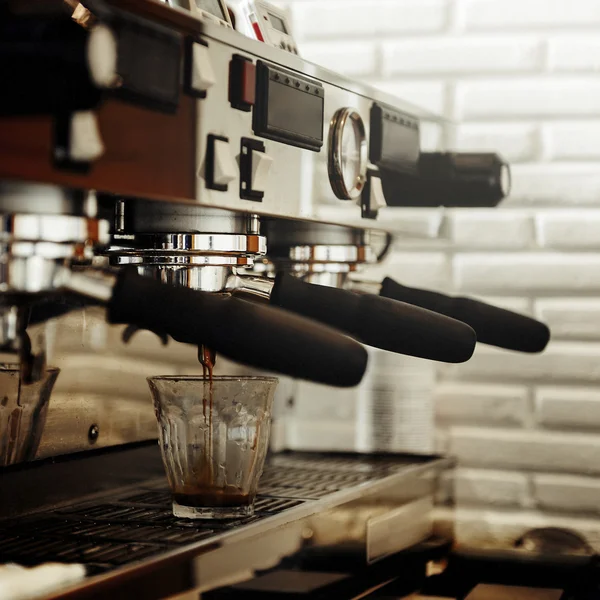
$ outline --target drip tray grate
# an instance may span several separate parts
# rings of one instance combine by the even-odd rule
[[[241,527],[319,499],[337,491],[360,485],[402,471],[407,463],[395,456],[373,460],[357,457],[326,459],[284,455],[275,457],[265,469],[255,506],[255,516],[232,521],[188,521],[172,516],[170,494],[165,482],[158,484],[151,481],[127,491],[105,495],[95,501],[82,502],[34,514],[15,522],[0,523],[0,563],[13,562],[29,565],[47,561],[85,563],[98,572],[156,555],[170,549],[196,543],[226,531]]]

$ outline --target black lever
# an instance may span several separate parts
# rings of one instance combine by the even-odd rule
[[[367,353],[360,344],[337,331],[272,306],[255,304],[237,298],[170,286],[128,270],[120,272],[110,300],[107,305],[107,317],[111,323],[132,325],[169,335],[180,342],[206,346],[230,359],[261,369],[273,371],[293,377],[341,387],[350,387],[359,383],[366,369]]]
[[[464,323],[422,308],[370,294],[359,294],[345,290],[306,283],[286,273],[280,273],[276,277],[270,300],[273,304],[344,331],[366,344],[399,353],[428,359],[454,363],[467,361],[473,353],[476,341],[475,332]]]
[[[532,353],[541,352],[546,346],[550,338],[550,331],[545,324],[532,318],[479,301],[465,297],[453,297],[436,292],[408,287],[402,285],[390,278],[384,278],[379,295],[429,309],[467,323],[475,330],[479,342],[517,351]]]

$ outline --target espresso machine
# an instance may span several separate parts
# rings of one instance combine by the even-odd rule
[[[388,280],[368,291],[348,276],[384,256],[393,234],[377,218],[386,207],[416,205],[493,206],[508,192],[508,166],[496,156],[420,152],[420,123],[442,121],[415,106],[302,60],[297,54],[247,38],[234,30],[224,2],[165,3],[152,0],[90,0],[82,3],[7,1],[0,6],[0,73],[10,84],[0,99],[0,209],[2,228],[0,338],[7,384],[0,410],[0,561],[32,565],[53,562],[84,564],[86,577],[72,586],[69,598],[194,596],[246,579],[302,551],[318,557],[325,551],[361,565],[376,565],[430,538],[434,531],[433,506],[439,479],[453,461],[441,456],[291,452],[273,453],[264,471],[254,517],[231,522],[198,524],[173,517],[156,441],[156,424],[151,403],[116,393],[114,407],[89,420],[85,402],[75,403],[69,395],[53,405],[52,384],[68,373],[48,366],[48,335],[61,339],[60,319],[72,319],[83,332],[97,322],[120,327],[98,350],[82,347],[90,365],[101,366],[122,356],[123,346],[150,332],[168,356],[187,344],[203,362],[210,351],[231,368],[267,371],[286,377],[293,396],[296,380],[347,389],[360,383],[368,356],[363,345],[420,359],[456,363],[469,360],[477,340],[526,351],[540,351],[549,339],[545,325],[480,303],[407,288]]]

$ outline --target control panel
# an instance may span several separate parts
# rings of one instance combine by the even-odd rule
[[[5,178],[26,179],[37,169],[45,174],[45,181],[75,188],[100,189],[109,193],[256,214],[260,216],[337,224],[355,228],[378,229],[380,209],[387,206],[492,205],[506,196],[510,183],[508,166],[496,155],[420,151],[420,127],[426,123],[442,129],[446,121],[379,90],[319,67],[274,44],[261,43],[233,30],[224,0],[166,0],[162,3],[110,1],[105,5],[119,4],[113,15],[108,7],[103,26],[88,31],[53,29],[47,52],[39,52],[37,62],[30,64],[2,102],[3,108],[16,114],[48,116],[0,127],[1,165]],[[72,69],[66,62],[58,75],[73,85],[55,86],[54,57],[72,47],[83,69]],[[252,5],[273,30],[291,31],[280,13],[260,1]],[[40,153],[34,141],[46,138],[52,152]],[[134,123],[136,135],[122,136],[123,123]],[[27,128],[27,136],[16,134],[11,125]],[[122,177],[123,156],[127,162],[127,178]],[[26,145],[16,149],[14,139]]]
[[[190,11],[201,16],[206,20],[228,28],[233,28],[228,10],[224,0],[189,0],[189,7]]]
[[[238,0],[229,4],[235,16],[235,28],[245,35],[274,47],[285,50],[294,54],[298,54],[297,45],[293,36],[291,22],[286,11],[264,0]]]

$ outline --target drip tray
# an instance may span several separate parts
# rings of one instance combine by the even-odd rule
[[[376,493],[378,487],[385,489],[408,473],[435,472],[448,466],[448,460],[434,458],[392,456],[378,457],[315,455],[303,453],[291,453],[273,456],[265,468],[256,502],[254,516],[233,521],[191,521],[174,517],[171,512],[171,497],[164,478],[154,478],[115,491],[37,511],[19,518],[0,521],[0,563],[13,562],[28,565],[50,562],[84,563],[91,575],[106,576],[137,563],[159,561],[183,550],[188,557],[205,553],[212,548],[234,543],[237,536],[244,539],[270,531],[288,523],[316,515],[366,495]]]

